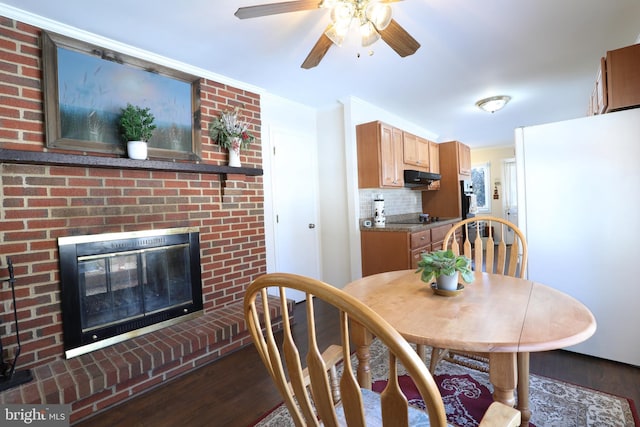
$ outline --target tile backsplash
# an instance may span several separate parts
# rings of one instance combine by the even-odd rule
[[[422,212],[422,192],[405,188],[399,189],[359,189],[360,213],[360,219],[372,218],[373,214],[373,202],[377,194],[382,194],[385,201],[384,207],[386,216],[404,214],[409,213]]]

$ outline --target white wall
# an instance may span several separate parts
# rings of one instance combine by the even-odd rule
[[[347,244],[348,228],[348,211],[345,178],[347,174],[345,157],[344,140],[345,133],[343,116],[344,112],[341,103],[334,107],[319,111],[317,116],[319,187],[319,197],[321,232],[322,275],[324,281],[340,288],[350,282],[349,267],[349,249]]]

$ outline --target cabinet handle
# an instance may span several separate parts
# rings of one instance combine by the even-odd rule
[[[315,228],[315,224],[311,223],[308,225],[309,230],[310,229],[314,229]]]

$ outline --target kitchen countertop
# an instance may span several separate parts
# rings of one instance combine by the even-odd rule
[[[440,226],[455,223],[461,221],[461,216],[456,218],[446,218],[425,224],[416,223],[416,224],[397,223],[389,222],[388,218],[384,227],[376,227],[374,226],[368,227],[363,226],[361,220],[360,230],[363,231],[400,232],[416,232],[426,230]]]

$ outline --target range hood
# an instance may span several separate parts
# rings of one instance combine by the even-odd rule
[[[440,174],[433,173],[414,170],[404,170],[404,179],[405,187],[412,187],[427,186],[434,181],[438,181],[442,178]]]

